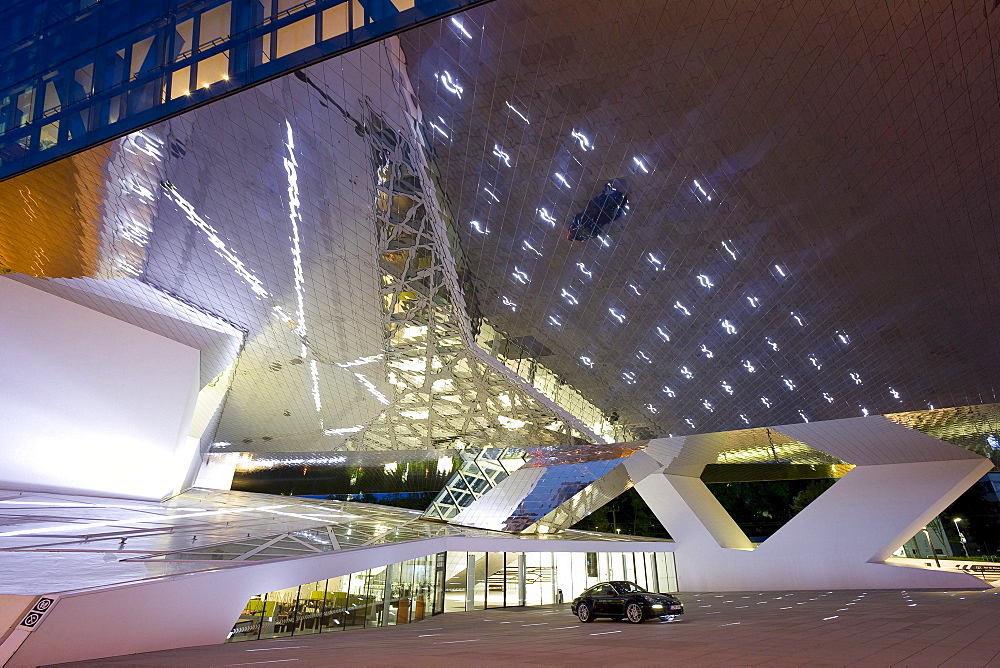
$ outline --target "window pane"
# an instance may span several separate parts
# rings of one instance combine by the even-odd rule
[[[216,40],[224,39],[229,37],[230,30],[231,7],[229,2],[228,2],[202,14],[199,35],[199,47],[204,48]]]
[[[281,57],[315,44],[315,16],[310,16],[292,24],[279,29],[277,33],[277,57]]]

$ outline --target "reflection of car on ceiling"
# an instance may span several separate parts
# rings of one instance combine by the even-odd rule
[[[567,239],[575,241],[583,241],[595,238],[602,234],[604,227],[624,215],[628,205],[628,198],[625,192],[610,182],[605,184],[603,192],[589,202],[585,210],[575,216],[568,229]]]

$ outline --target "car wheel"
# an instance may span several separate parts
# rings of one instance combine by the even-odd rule
[[[625,610],[628,621],[635,624],[643,623],[644,617],[642,605],[634,601],[627,604]]]
[[[592,622],[594,618],[593,613],[590,607],[585,603],[581,602],[578,606],[577,611],[577,615],[580,621],[584,623],[588,623]]]

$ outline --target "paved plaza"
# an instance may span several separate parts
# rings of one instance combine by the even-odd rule
[[[648,621],[640,626],[606,619],[583,625],[571,614],[567,605],[497,609],[441,615],[413,625],[165,651],[71,664],[101,666],[268,666],[272,664],[372,666],[648,665],[879,666],[1000,666],[1000,588],[981,591],[901,591],[897,590],[694,593],[680,594],[687,612],[680,622]]]

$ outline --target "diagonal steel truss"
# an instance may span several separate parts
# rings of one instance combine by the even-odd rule
[[[363,449],[418,449],[570,444],[596,439],[576,417],[564,411],[499,364],[488,364],[473,343],[474,324],[467,312],[475,309],[474,292],[460,289],[461,255],[437,197],[432,174],[422,149],[366,104],[364,124],[374,176],[374,208],[382,283],[381,294],[384,316],[386,374],[395,394],[386,409],[365,429],[358,446]],[[419,137],[415,124],[411,132]]]

